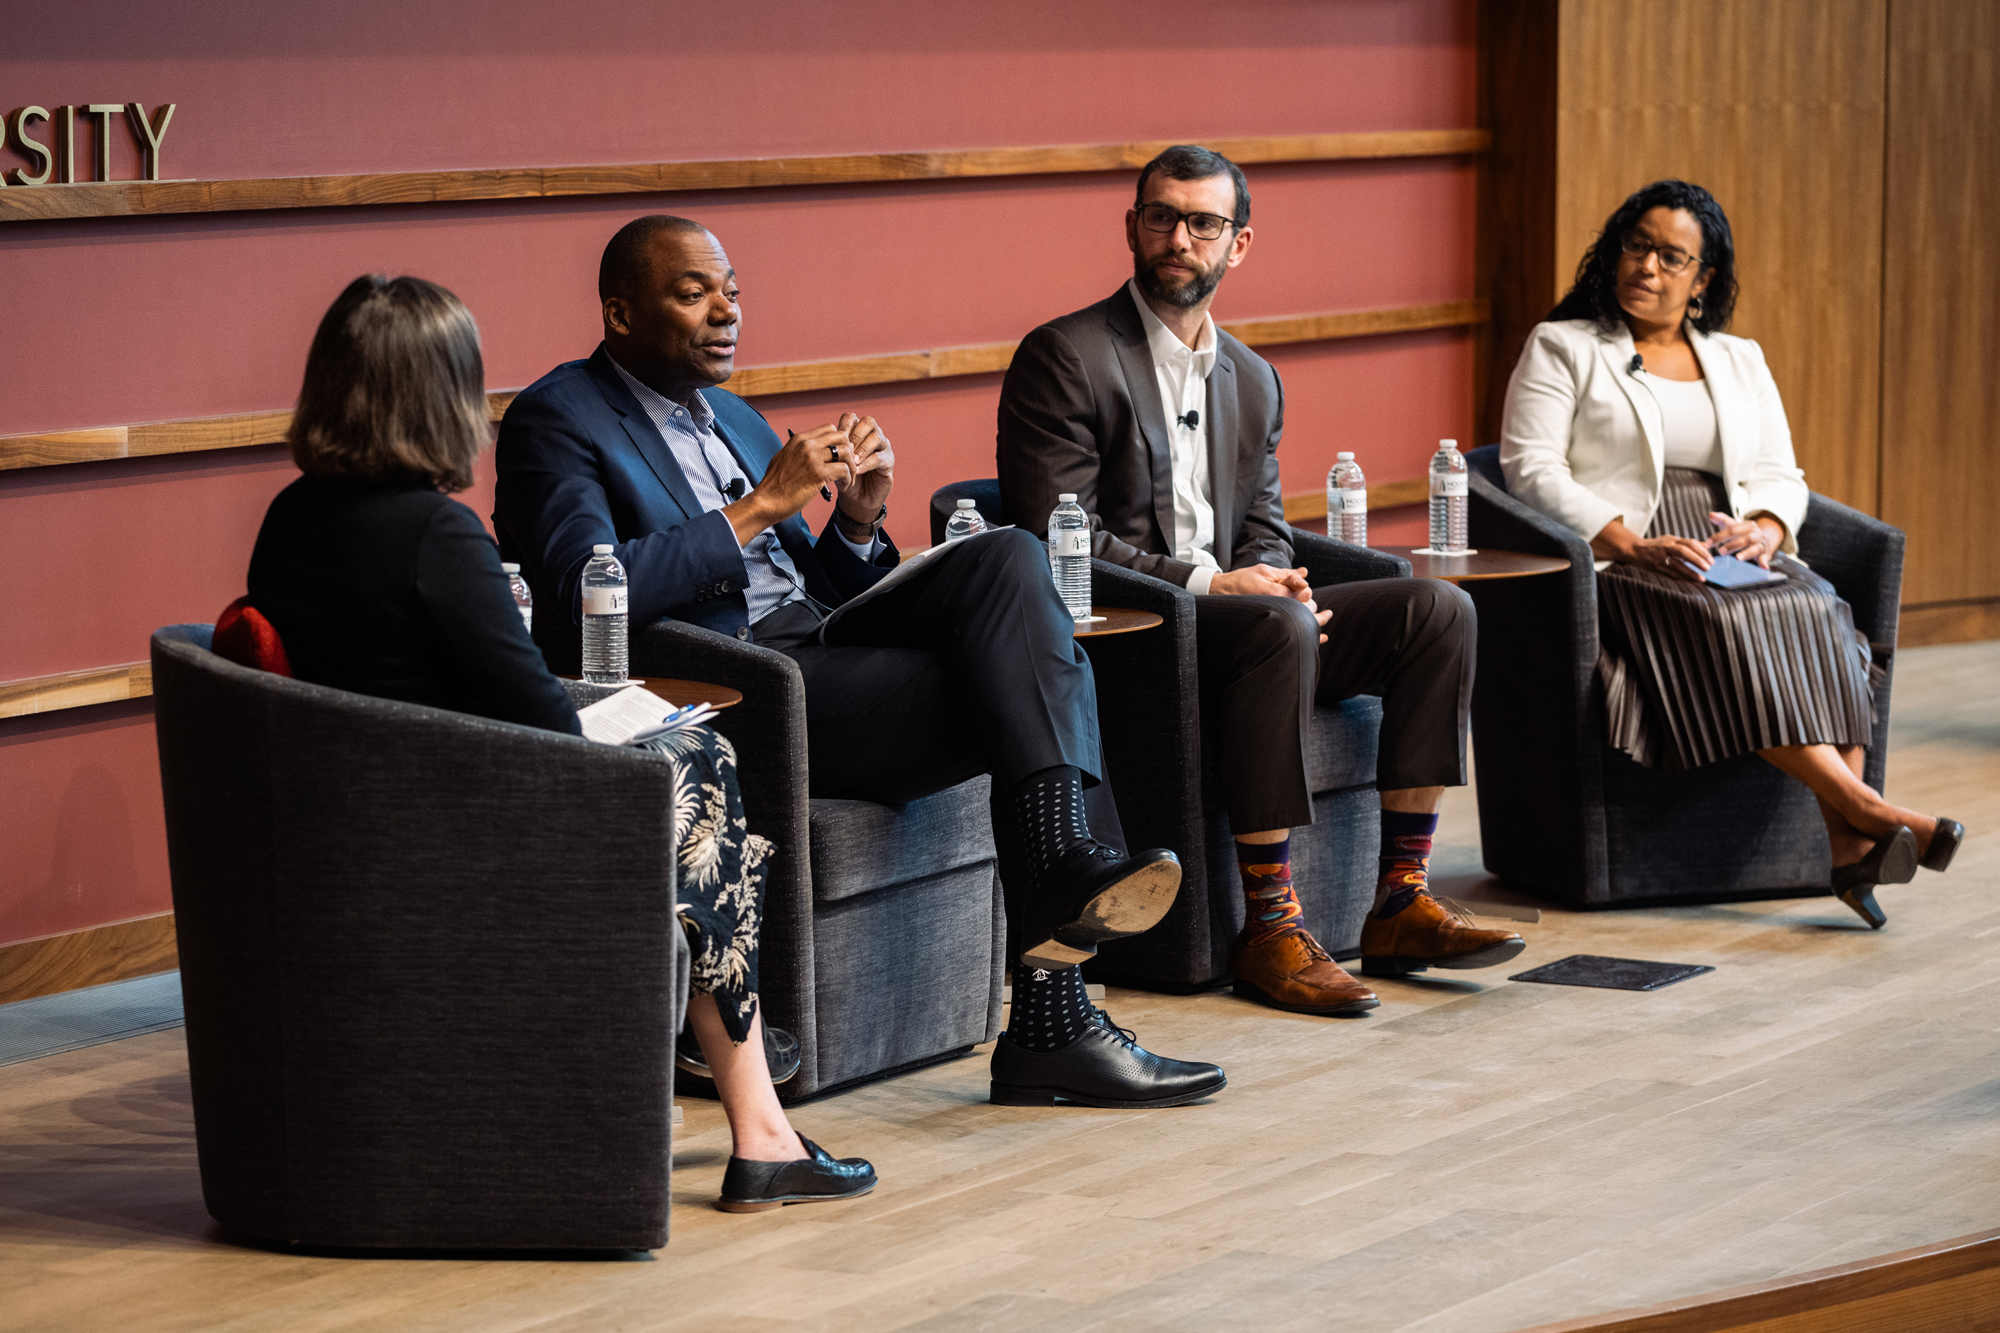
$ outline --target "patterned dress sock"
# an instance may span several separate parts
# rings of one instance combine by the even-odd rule
[[[1028,1051],[1048,1053],[1064,1048],[1088,1030],[1096,1018],[1079,968],[1071,967],[1054,972],[1026,967],[1015,972],[1011,1010],[1007,1031],[1010,1040]]]
[[[1381,812],[1381,843],[1375,912],[1377,919],[1393,918],[1427,888],[1428,866],[1439,815],[1390,811],[1384,808]]]
[[[1059,858],[1074,847],[1090,840],[1091,836],[1084,809],[1080,770],[1073,766],[1055,766],[1031,775],[1016,786],[1013,795],[1018,821],[1032,861],[1034,877],[1040,881]]]
[[[1238,840],[1236,850],[1245,898],[1246,916],[1244,932],[1247,939],[1253,942],[1269,938],[1301,924],[1303,912],[1294,888],[1287,836],[1279,842],[1253,845]]]

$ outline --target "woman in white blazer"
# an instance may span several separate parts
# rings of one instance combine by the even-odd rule
[[[1919,865],[1944,870],[1964,833],[1958,822],[1897,807],[1862,781],[1863,749],[1872,734],[1869,648],[1833,588],[1794,558],[1809,499],[1777,388],[1757,343],[1725,333],[1736,295],[1732,236],[1726,216],[1706,190],[1680,181],[1660,181],[1635,193],[1612,215],[1584,258],[1571,291],[1530,336],[1508,388],[1500,458],[1510,494],[1588,538],[1597,560],[1604,647],[1600,662],[1611,742],[1642,764],[1678,771],[1754,752],[1814,790],[1833,848],[1833,891],[1877,929],[1887,920],[1872,896],[1876,884],[1909,882]],[[1778,578],[1755,586],[1718,586],[1729,573]]]

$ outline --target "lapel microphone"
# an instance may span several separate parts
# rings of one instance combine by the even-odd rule
[[[1175,418],[1176,424],[1192,430],[1199,425],[1200,415],[1198,410],[1192,410]]]
[[[1639,373],[1644,369],[1642,356],[1635,353],[1627,367],[1628,373],[1635,375]]]
[[[723,495],[732,502],[742,499],[746,492],[746,487],[743,477],[732,477],[722,489]]]

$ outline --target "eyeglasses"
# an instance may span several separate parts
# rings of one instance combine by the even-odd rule
[[[1138,210],[1140,222],[1148,230],[1163,234],[1172,234],[1182,221],[1186,222],[1190,234],[1193,238],[1206,241],[1217,240],[1235,224],[1232,219],[1205,212],[1181,213],[1163,204],[1154,203],[1143,206]]]
[[[1652,243],[1634,233],[1628,233],[1621,242],[1622,253],[1626,256],[1643,262],[1648,254],[1657,254],[1662,272],[1668,275],[1677,275],[1683,272],[1692,264],[1700,262],[1700,256],[1691,255],[1677,247]]]

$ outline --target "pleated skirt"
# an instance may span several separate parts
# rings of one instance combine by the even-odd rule
[[[1602,679],[1610,742],[1642,765],[1668,771],[1684,771],[1769,747],[1811,744],[1866,745],[1872,736],[1872,670],[1870,649],[1832,585],[1790,556],[1777,555],[1770,565],[1785,581],[1750,588],[1727,590],[1617,563],[1598,574]],[[1706,540],[1714,531],[1707,514],[1728,509],[1722,479],[1692,469],[1667,469],[1660,508],[1647,536],[1676,535]]]

